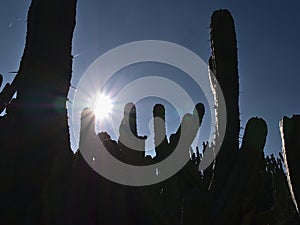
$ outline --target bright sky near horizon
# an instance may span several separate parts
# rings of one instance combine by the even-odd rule
[[[243,128],[249,118],[255,116],[264,118],[268,125],[268,135],[265,150],[266,154],[275,153],[281,150],[281,143],[278,125],[279,121],[282,117],[300,113],[300,91],[299,87],[300,81],[299,71],[297,67],[299,59],[300,43],[300,26],[299,1],[274,1],[270,2],[257,0],[246,2],[228,0],[220,1],[205,1],[193,0],[189,1],[131,0],[125,1],[109,0],[78,0],[77,11],[77,20],[73,42],[73,53],[74,57],[72,85],[76,86],[84,72],[95,59],[107,51],[118,46],[129,42],[141,40],[162,40],[177,43],[193,51],[207,62],[210,54],[209,31],[210,16],[215,9],[226,8],[232,13],[235,21],[238,44],[238,50],[240,85],[240,102],[241,124]],[[14,72],[18,70],[19,64],[23,52],[26,32],[26,19],[30,0],[23,1],[11,0],[0,2],[0,27],[1,33],[0,50],[0,73],[4,75],[4,82],[11,82],[14,76]],[[162,72],[176,74],[181,74],[173,69],[165,70],[165,66],[159,65],[154,68],[148,65],[138,65],[123,71],[124,76],[130,76],[137,77],[150,71],[157,74]],[[170,125],[169,133],[176,129],[178,121]],[[70,95],[71,101],[73,93],[71,89]],[[126,75],[129,71],[133,75]]]

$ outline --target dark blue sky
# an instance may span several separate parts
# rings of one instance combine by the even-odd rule
[[[300,5],[299,1],[248,1],[247,3],[239,1],[206,1],[196,0],[190,1],[128,0],[124,1],[108,0],[104,1],[96,0],[78,0],[77,24],[75,29],[73,45],[74,62],[72,83],[76,86],[83,73],[96,58],[105,52],[119,45],[138,40],[153,39],[169,41],[182,45],[198,54],[204,61],[208,60],[210,54],[209,33],[210,16],[215,9],[226,8],[230,10],[235,20],[238,43],[238,49],[240,84],[240,107],[242,126],[244,127],[247,120],[254,115],[264,118],[268,125],[269,131],[265,153],[281,151],[281,144],[278,126],[278,122],[284,115],[289,116],[300,113],[300,104],[298,100],[300,93],[299,85],[300,79],[298,67],[300,47],[300,32],[299,28],[300,16],[299,11]],[[0,50],[0,71],[4,76],[6,82],[10,82],[14,75],[8,72],[18,70],[20,60],[23,50],[26,31],[26,17],[30,0],[23,1],[11,0],[0,2],[0,27],[1,33]]]

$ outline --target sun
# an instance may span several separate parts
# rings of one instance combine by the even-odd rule
[[[95,104],[94,107],[94,111],[96,118],[101,120],[102,119],[106,118],[111,114],[113,106],[112,101],[109,96],[102,93],[99,93],[96,98]]]

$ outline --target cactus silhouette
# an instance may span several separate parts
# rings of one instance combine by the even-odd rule
[[[209,65],[211,73],[212,89],[215,87],[214,80],[218,82],[223,93],[227,112],[227,119],[226,129],[222,146],[217,159],[215,178],[214,187],[217,192],[222,189],[226,178],[230,171],[237,157],[237,151],[239,147],[239,132],[240,128],[238,100],[239,94],[238,71],[236,37],[233,18],[228,10],[221,10],[214,12],[211,18],[210,32],[211,38],[211,57],[209,61]],[[217,92],[213,90],[215,102],[216,110],[215,109],[217,118],[222,113],[220,107],[220,96],[218,96]],[[218,142],[218,130],[220,126],[220,120],[217,120],[216,129],[216,142]]]
[[[164,159],[170,154],[169,150],[170,152],[169,146],[167,141],[165,121],[165,109],[163,105],[159,104],[155,105],[153,110],[154,124],[154,140],[156,155],[157,153],[156,160],[160,161]]]
[[[124,112],[124,116],[122,121],[120,125],[119,132],[120,134],[118,143],[120,147],[122,158],[125,162],[131,164],[138,165],[144,161],[145,151],[145,142],[146,136],[140,137],[137,132],[137,125],[136,108],[134,104],[132,103],[128,103],[125,107]]]
[[[12,83],[5,86],[0,97],[0,112],[6,107],[7,113],[4,119],[4,124],[1,129],[7,129],[9,137],[4,151],[10,151],[9,155],[4,155],[1,160],[10,163],[10,172],[14,175],[6,182],[11,184],[9,190],[0,193],[9,201],[3,209],[2,224],[43,224],[44,207],[53,203],[57,204],[57,212],[64,207],[63,193],[67,191],[68,184],[67,179],[57,176],[58,171],[70,172],[72,163],[72,153],[70,149],[67,116],[66,101],[70,84],[72,63],[71,48],[72,39],[75,22],[76,0],[46,1],[32,0],[28,13],[26,43],[19,70]],[[52,200],[44,204],[46,187],[51,176],[56,178],[47,188],[47,193]],[[15,93],[17,93],[16,100],[10,101]],[[61,183],[60,188],[54,183]]]
[[[216,165],[214,171],[214,178],[212,183],[213,199],[213,207],[210,222],[213,224],[251,224],[255,219],[257,214],[256,210],[257,206],[257,195],[261,191],[260,178],[265,172],[263,150],[267,134],[267,126],[264,120],[256,118],[251,118],[248,122],[246,126],[240,151],[238,151],[240,126],[238,100],[239,91],[236,38],[233,18],[228,10],[218,10],[213,13],[211,20],[211,43],[212,55],[209,61],[209,65],[211,70],[211,75],[216,76],[211,78],[213,93],[218,93],[214,90],[215,86],[213,82],[218,81],[223,93],[227,110],[227,125],[224,140],[220,151],[216,159]],[[220,111],[219,96],[215,94],[216,115],[219,116]],[[217,117],[216,130],[217,128],[216,143],[218,140],[218,133],[219,121]],[[292,214],[291,209],[289,217]],[[269,222],[264,221],[266,225]],[[275,211],[273,215],[275,218]]]
[[[115,142],[107,132],[95,133],[95,116],[90,109],[82,110],[79,149],[74,155],[70,150],[67,116],[67,111],[65,107],[71,76],[72,59],[71,52],[71,42],[75,24],[76,0],[54,0],[50,1],[32,0],[28,16],[26,44],[18,73],[11,84],[6,84],[0,94],[0,111],[6,110],[6,115],[0,118],[1,142],[0,173],[3,182],[0,187],[1,205],[0,224],[79,224],[163,225],[167,224],[180,225],[204,224],[209,225],[234,224],[249,225],[300,224],[296,206],[299,201],[299,171],[297,161],[299,157],[299,115],[289,119],[285,117],[281,123],[284,154],[278,160],[272,155],[265,158],[263,151],[267,134],[267,126],[264,120],[259,118],[251,118],[247,123],[240,149],[239,144],[240,121],[239,116],[239,87],[236,37],[233,18],[228,10],[218,10],[213,13],[210,28],[212,53],[209,61],[211,86],[215,101],[216,119],[216,135],[213,143],[203,142],[202,153],[197,146],[195,153],[191,145],[200,127],[204,113],[204,106],[200,103],[195,106],[194,111],[184,116],[176,132],[167,140],[165,107],[159,103],[153,107],[155,158],[145,156],[145,146],[146,136],[139,136],[137,128],[137,112],[134,103],[129,103],[125,106],[123,118],[119,128],[120,137]],[[161,162],[173,153],[177,148],[190,159],[179,171],[167,179],[151,185],[138,187],[121,185],[110,181],[93,171],[98,165],[107,170],[113,169],[105,157],[98,157],[100,152],[106,151],[117,160],[136,166],[146,166]],[[216,81],[223,91],[227,112],[227,125],[221,149],[214,162],[205,171],[198,171],[201,160],[205,160],[205,151],[214,151],[220,139],[221,116],[220,98],[216,89]],[[158,167],[156,176],[165,176],[167,169]],[[123,181],[136,178],[124,176],[123,171],[118,171]],[[289,188],[282,162],[286,165],[289,181]],[[0,86],[4,80],[0,75]],[[12,98],[17,91],[17,99]]]
[[[291,118],[284,117],[281,122],[280,125],[281,134],[283,146],[284,162],[286,166],[287,170],[287,176],[289,184],[290,192],[291,190],[293,200],[299,214],[300,190],[300,172],[299,168],[300,151],[299,147],[300,145],[299,141],[300,133],[300,115],[295,115]]]

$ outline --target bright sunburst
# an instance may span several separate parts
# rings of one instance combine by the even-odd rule
[[[109,116],[109,115],[112,111],[113,105],[111,100],[109,96],[107,95],[102,94],[104,93],[99,93],[96,99],[95,105],[94,107],[94,111],[96,118],[100,119],[100,120],[105,118]]]

